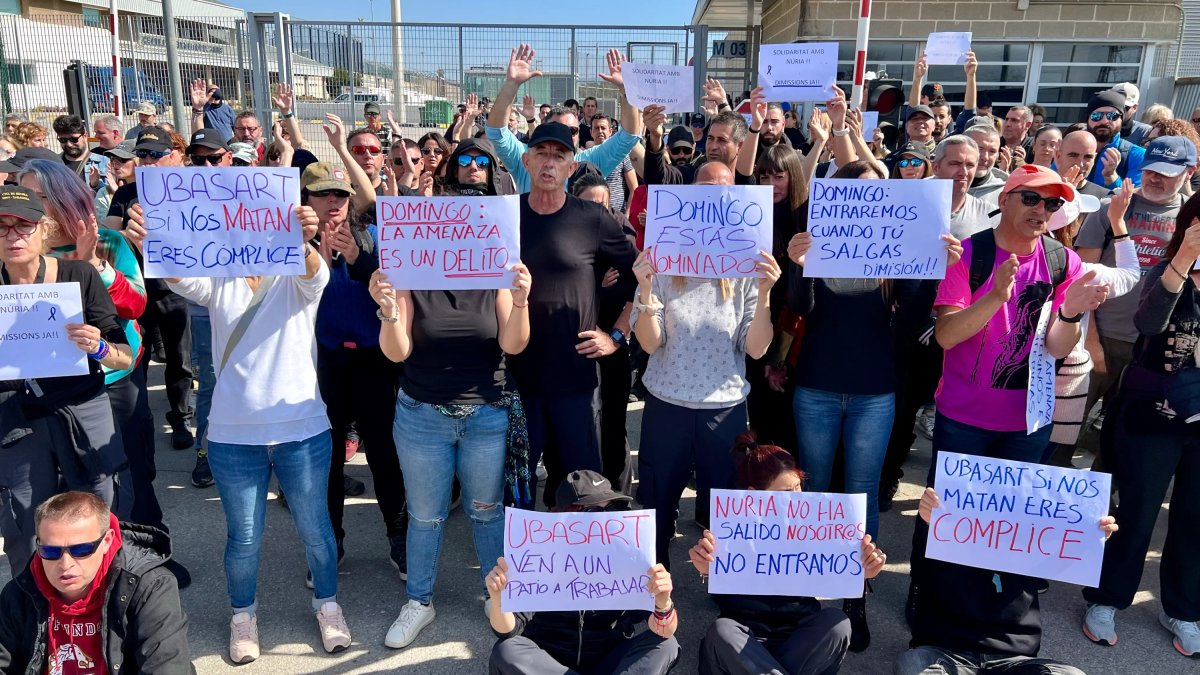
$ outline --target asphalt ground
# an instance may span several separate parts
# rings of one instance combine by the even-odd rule
[[[257,662],[235,667],[238,673],[438,674],[484,673],[494,639],[484,614],[482,590],[467,518],[460,508],[447,521],[434,602],[438,617],[408,649],[392,650],[383,645],[383,637],[406,599],[404,588],[389,560],[383,524],[373,498],[376,488],[361,454],[347,466],[346,473],[367,483],[366,495],[347,500],[345,519],[347,558],[339,571],[339,598],[355,640],[350,650],[333,656],[323,652],[305,584],[306,561],[289,515],[272,493],[263,545],[258,590],[258,615],[262,655]],[[162,385],[162,366],[151,366],[151,401],[157,427],[157,492],[174,536],[174,556],[191,571],[193,582],[180,596],[190,621],[189,638],[195,666],[200,674],[233,672],[227,653],[229,607],[222,566],[225,531],[223,513],[215,487],[199,490],[189,483],[194,454],[171,449],[164,420],[166,400]],[[1166,527],[1164,504],[1134,606],[1118,614],[1119,646],[1105,647],[1092,644],[1081,633],[1080,622],[1085,605],[1078,587],[1055,582],[1041,600],[1044,635],[1041,655],[1069,662],[1089,673],[1152,673],[1156,675],[1200,673],[1200,662],[1184,658],[1173,649],[1168,633],[1158,625],[1158,569]],[[903,617],[912,527],[922,478],[928,469],[929,442],[919,437],[891,512],[881,514],[881,544],[889,559],[867,602],[872,641],[867,652],[848,655],[841,672],[857,674],[891,673],[894,660],[908,646],[909,634]],[[672,545],[682,657],[674,673],[696,673],[699,642],[717,613],[697,575],[686,561],[686,551],[701,533],[693,521],[694,494],[688,491],[681,506],[680,534]],[[628,422],[630,446],[638,447],[642,404],[631,404]],[[8,582],[8,564],[1,562],[0,582]]]

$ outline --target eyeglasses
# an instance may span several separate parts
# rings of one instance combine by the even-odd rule
[[[464,154],[458,156],[456,161],[460,167],[467,167],[473,163],[479,168],[483,169],[489,167],[491,162],[490,158],[482,155],[476,156]]]
[[[918,158],[906,158],[898,161],[897,164],[900,168],[917,167],[921,167],[925,164],[925,160]]]
[[[1121,118],[1122,114],[1116,111],[1111,111],[1105,112],[1093,111],[1088,118],[1093,122],[1098,122],[1105,118],[1109,121],[1115,121]]]
[[[379,146],[371,146],[355,145],[350,148],[352,154],[361,156],[369,154],[371,156],[377,156],[382,154],[382,148]]]
[[[64,553],[69,553],[71,557],[76,560],[85,559],[93,555],[104,540],[107,535],[107,531],[100,538],[92,542],[83,543],[64,546],[51,546],[38,544],[37,549],[41,558],[45,560],[55,561],[61,559]]]
[[[252,166],[252,163],[245,160],[237,159],[236,158],[231,161],[233,167],[247,167]]]
[[[440,147],[435,147],[431,146],[429,147],[425,147],[420,150],[423,155],[428,155],[433,154],[440,155],[444,154],[444,150]]]
[[[685,156],[693,154],[693,148],[682,147],[684,148],[672,148],[670,151],[671,155],[676,156]]]
[[[1037,193],[1032,191],[1022,191],[1016,194],[1020,197],[1022,205],[1029,207],[1034,207],[1040,202],[1045,204],[1045,210],[1049,213],[1053,213],[1061,209],[1065,202],[1063,199],[1054,197],[1043,197]]]
[[[158,151],[142,150],[135,150],[134,155],[140,159],[146,159],[150,158],[155,159],[160,159],[169,155],[173,151],[169,149],[167,150]]]
[[[74,144],[79,143],[83,136],[81,135],[77,135],[73,136],[58,136],[57,138],[60,144]]]
[[[10,231],[15,231],[19,237],[27,237],[31,235],[36,231],[38,224],[25,221],[12,225],[8,225],[0,224],[0,239],[8,237]]]
[[[113,155],[109,155],[110,164],[123,164],[127,162],[132,161],[132,157],[128,159],[119,157]]]
[[[193,166],[201,167],[207,165],[217,166],[223,159],[227,153],[223,152],[218,154],[213,154],[201,156],[199,155],[192,155],[190,159]]]
[[[351,194],[343,190],[331,189],[328,190],[324,190],[312,192],[309,193],[311,197],[324,198],[332,197],[345,198],[349,198]]]
[[[364,113],[364,117],[372,118],[373,117],[379,117],[380,115],[379,113],[371,112],[367,113]]]
[[[252,133],[257,131],[262,128],[259,126],[248,127],[242,126],[244,127],[234,127],[234,132],[248,133]]]

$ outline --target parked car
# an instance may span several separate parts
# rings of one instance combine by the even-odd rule
[[[123,110],[129,110],[144,101],[152,102],[160,112],[166,108],[167,100],[156,88],[145,72],[127,66],[121,68],[123,95]],[[111,68],[106,66],[85,65],[90,105],[93,112],[113,112],[113,80]]]

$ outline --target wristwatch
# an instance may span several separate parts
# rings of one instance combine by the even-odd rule
[[[615,327],[609,334],[616,344],[621,345],[626,344],[626,336],[623,331]]]

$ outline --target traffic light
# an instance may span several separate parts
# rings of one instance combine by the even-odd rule
[[[885,142],[889,147],[893,147],[902,128],[901,113],[906,100],[903,88],[903,83],[900,79],[883,78],[869,80],[866,101],[866,110],[876,111],[880,114],[878,118],[879,128],[885,133]]]

